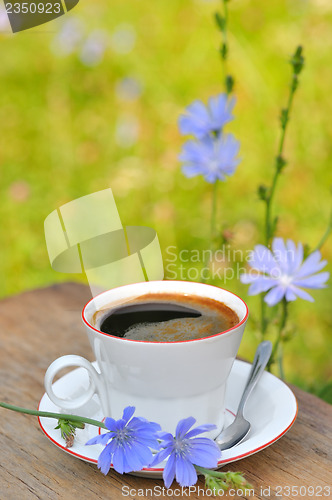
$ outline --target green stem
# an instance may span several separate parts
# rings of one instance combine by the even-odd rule
[[[330,216],[327,228],[320,241],[313,251],[312,252],[319,250],[320,250],[327,240],[330,235],[332,231],[332,211],[331,209]]]
[[[302,47],[298,46],[290,62],[293,69],[287,104],[286,108],[282,110],[280,119],[281,121],[281,133],[277,152],[275,170],[272,181],[271,187],[268,189],[262,186],[262,192],[261,197],[265,202],[265,244],[268,247],[274,235],[276,228],[277,217],[272,222],[272,207],[279,178],[286,162],[283,157],[283,153],[286,133],[290,117],[290,113],[292,108],[294,95],[298,86],[298,76],[302,70],[304,63],[304,59],[302,53]],[[262,339],[265,335],[268,327],[269,321],[266,315],[266,306],[264,300],[264,294],[262,294],[261,303],[261,317]],[[282,366],[280,363],[280,372],[282,372]],[[273,361],[273,357],[271,357],[271,361],[269,367]],[[328,235],[324,235],[325,240]],[[281,355],[281,364],[282,362],[282,353]],[[280,340],[276,342],[279,344]]]
[[[195,470],[205,476],[205,484],[207,488],[211,489],[215,489],[218,491],[227,491],[230,487],[234,487],[238,490],[252,489],[252,487],[241,474],[237,472],[235,473],[229,471],[227,472],[222,472],[205,468],[200,466],[195,465]],[[212,477],[221,482],[214,482],[212,485],[210,481]]]
[[[288,314],[288,303],[284,296],[282,303],[282,313],[279,328],[278,335],[272,350],[272,353],[268,365],[268,370],[271,371],[271,367],[275,360],[277,353],[279,353],[278,361],[279,367],[279,373],[282,380],[284,377],[282,363],[282,335],[287,322]]]
[[[227,6],[228,0],[223,0],[224,10],[225,27],[224,30],[224,42],[226,45],[227,47],[227,41],[228,43],[227,36],[228,18],[228,8]],[[227,56],[226,57],[227,59]]]
[[[218,181],[217,179],[213,186],[212,200],[211,213],[210,235],[210,239],[211,249],[213,249],[215,236],[216,234],[216,219],[217,201],[217,197]]]
[[[279,343],[278,350],[278,360],[279,374],[281,379],[284,380],[285,380],[283,365],[283,347],[282,343]]]
[[[226,479],[227,477],[227,473],[225,473],[209,469],[196,465],[195,464],[195,469],[205,475],[213,476],[222,479]]]
[[[226,64],[228,53],[228,39],[227,35],[228,19],[228,13],[227,0],[223,0],[224,12],[224,19],[223,40],[223,44],[225,49],[222,57],[223,61],[224,79],[224,80],[226,88],[226,92],[229,93],[229,91],[226,83],[227,77],[227,62]]]
[[[106,428],[105,423],[95,420],[79,416],[68,414],[56,413],[40,411],[27,409],[19,407],[2,402],[0,402],[0,406],[7,409],[21,413],[42,417],[52,418],[57,419],[62,419],[69,420],[73,422],[79,422],[89,424],[97,427]]]
[[[276,167],[269,194],[266,199],[266,203],[265,226],[266,246],[268,246],[271,239],[272,239],[274,231],[272,228],[271,217],[271,212],[272,202],[275,194],[277,183],[281,173],[282,169]],[[277,155],[277,158],[282,158],[283,151],[287,127],[289,120],[293,99],[297,86],[298,85],[294,85],[294,81],[297,81],[297,77],[294,72],[292,79],[292,83],[290,89],[287,106],[285,110],[285,122],[282,128]]]
[[[220,49],[220,53],[222,61],[222,66],[224,82],[225,87],[227,95],[228,95],[232,92],[234,84],[234,80],[232,76],[227,74],[228,45],[228,37],[227,33],[228,25],[228,8],[227,4],[229,0],[222,0],[223,8],[223,13],[221,16],[217,11],[216,16],[215,14],[219,30],[221,33],[222,41]]]
[[[264,300],[264,294],[261,294],[261,335],[261,340],[263,341],[265,337],[267,329],[268,324],[268,320],[266,316],[266,304]]]
[[[213,185],[212,199],[211,210],[210,231],[210,245],[211,255],[214,249],[214,245],[216,230],[216,220],[217,198],[217,187],[218,179]],[[209,261],[209,256],[205,259],[204,265],[204,269],[208,267]],[[208,280],[203,277],[202,278],[202,283],[204,283]]]

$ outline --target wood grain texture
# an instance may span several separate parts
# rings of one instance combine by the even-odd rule
[[[26,293],[0,301],[0,364],[1,400],[29,408],[36,408],[44,391],[43,380],[46,369],[53,360],[62,355],[73,353],[84,356],[92,361],[93,357],[80,318],[80,311],[90,297],[88,288],[78,284],[68,283]],[[118,474],[112,471],[105,477],[98,471],[96,466],[86,463],[64,453],[49,442],[40,429],[36,418],[11,412],[0,408],[1,461],[0,466],[0,498],[6,500],[29,499],[87,499],[158,498],[157,493],[146,491],[157,486],[162,489],[163,481]],[[331,493],[326,498],[332,497],[332,407],[315,397],[293,387],[299,403],[299,415],[295,424],[283,438],[268,448],[250,457],[226,466],[225,470],[242,471],[253,486],[256,494],[246,497],[258,499],[299,498],[310,498],[309,494],[304,496],[288,495],[285,489],[277,496],[279,486],[284,488],[288,486],[323,488],[322,497],[324,497],[324,487],[331,487]],[[132,488],[134,493],[126,497],[122,493],[123,485]],[[193,499],[204,498],[202,493],[193,492],[188,496]],[[173,495],[159,494],[160,498],[179,498],[175,491]],[[245,498],[237,495],[231,497],[225,494],[225,498]],[[203,489],[203,483],[201,479],[198,484]]]

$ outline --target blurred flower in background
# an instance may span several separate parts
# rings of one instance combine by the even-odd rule
[[[116,123],[115,134],[115,140],[118,146],[125,148],[129,148],[133,146],[137,142],[139,135],[139,122],[137,118],[133,115],[129,114],[124,114],[119,117]]]
[[[237,156],[240,148],[240,144],[232,134],[223,134],[223,127],[234,118],[232,114],[235,103],[235,98],[229,99],[228,94],[222,93],[209,99],[207,107],[199,100],[195,101],[187,107],[186,113],[181,115],[179,119],[179,130],[182,135],[192,135],[195,139],[190,139],[184,143],[179,158],[183,164],[182,171],[185,176],[189,178],[198,175],[203,175],[205,180],[210,183],[216,183],[218,180],[225,181],[227,176],[233,175],[240,160]]]
[[[184,163],[182,170],[185,176],[189,178],[198,175],[203,175],[206,182],[214,183],[218,180],[226,181],[226,177],[234,174],[237,166],[240,161],[237,157],[240,145],[231,133],[214,139],[208,136],[199,141],[191,140],[187,141],[183,146],[182,152],[179,157],[180,161]]]
[[[108,42],[107,37],[107,33],[101,30],[93,30],[88,36],[84,42],[80,54],[80,59],[83,64],[87,66],[95,66],[99,64],[102,60],[107,47]]]
[[[128,101],[132,101],[137,99],[141,96],[142,92],[142,85],[138,80],[133,77],[126,77],[117,81],[115,85],[115,92],[116,96],[119,100]]]
[[[55,55],[62,57],[67,56],[72,54],[76,54],[81,62],[87,66],[96,66],[102,62],[105,53],[108,48],[111,48],[115,54],[124,55],[130,53],[134,48],[136,41],[136,33],[133,27],[129,24],[121,24],[116,27],[113,33],[109,34],[103,30],[89,30],[87,26],[76,16],[71,16],[70,18],[63,21],[58,32],[51,42],[51,49]],[[6,10],[3,11],[8,22]]]
[[[68,19],[65,19],[61,25],[60,29],[56,35],[53,39],[51,43],[51,49],[55,55],[60,56],[66,56],[71,54],[77,51],[81,45],[84,37],[85,29],[84,24],[76,17],[73,16]]]
[[[26,181],[22,180],[19,180],[14,182],[9,186],[8,193],[10,198],[14,201],[20,203],[24,202],[29,199],[31,190],[29,185]]]
[[[229,100],[227,94],[220,94],[209,99],[207,107],[199,100],[195,101],[187,107],[187,113],[180,116],[179,121],[179,128],[182,135],[193,135],[198,139],[202,139],[211,132],[219,134],[226,123],[227,123],[233,120],[232,110],[233,110],[235,103],[235,99],[233,98]]]
[[[119,24],[111,36],[111,46],[114,52],[120,54],[124,55],[130,53],[133,49],[135,45],[136,41],[136,32],[132,25],[127,23]]]
[[[6,10],[3,6],[0,6],[0,32],[4,32],[9,31],[12,33],[11,28]]]

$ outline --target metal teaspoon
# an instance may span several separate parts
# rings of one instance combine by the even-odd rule
[[[257,348],[252,366],[238,409],[237,414],[233,423],[222,431],[215,439],[215,441],[221,450],[229,449],[242,441],[249,432],[251,425],[243,416],[243,409],[252,391],[261,377],[264,371],[272,352],[272,345],[270,341],[263,341]]]

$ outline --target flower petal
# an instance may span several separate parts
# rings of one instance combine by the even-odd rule
[[[277,283],[275,279],[262,275],[260,275],[251,285],[249,288],[248,293],[250,295],[256,295],[260,293],[268,291],[268,290],[277,285]]]
[[[184,175],[188,178],[191,178],[204,173],[200,165],[194,164],[187,164],[182,166],[182,171]]]
[[[249,263],[251,267],[265,273],[270,274],[278,266],[274,258],[272,252],[268,248],[263,245],[256,245],[250,255],[249,259]]]
[[[128,428],[136,431],[140,431],[150,432],[152,436],[155,432],[162,430],[161,429],[160,425],[154,422],[149,422],[148,420],[142,419],[140,418],[142,417],[133,417],[129,423],[127,425]]]
[[[277,285],[278,284],[276,280],[265,275],[253,273],[251,272],[249,273],[245,273],[240,276],[240,281],[245,284],[251,284],[249,291],[249,295],[253,295],[264,292]]]
[[[113,456],[113,466],[115,470],[121,474],[125,473],[125,458],[123,448],[122,446],[118,446],[115,450]]]
[[[236,102],[235,98],[228,100],[227,94],[220,94],[217,96],[211,97],[208,102],[208,106],[211,117],[211,130],[218,131],[222,129],[224,125],[233,119],[232,111]]]
[[[138,457],[142,465],[142,467],[147,466],[151,463],[153,459],[153,455],[152,452],[148,446],[145,446],[138,441],[134,440],[132,443],[135,453]]]
[[[205,106],[201,101],[197,100],[186,108],[187,114],[180,116],[178,123],[181,134],[186,135],[193,135],[199,139],[203,137],[208,133],[210,129],[209,125],[210,117],[208,111]]]
[[[293,301],[297,299],[297,297],[292,288],[292,286],[288,286],[286,292],[285,297],[287,301],[288,302],[289,302]]]
[[[112,461],[112,457],[114,450],[115,446],[116,447],[114,442],[111,442],[110,444],[106,446],[102,452],[100,454],[98,458],[98,467],[101,471],[105,475],[109,472]]]
[[[216,429],[216,425],[212,424],[205,424],[203,425],[197,426],[197,427],[189,431],[186,435],[186,439],[191,438],[201,433],[207,432],[212,430]]]
[[[192,463],[188,459],[184,458],[181,455],[176,457],[176,479],[179,484],[184,487],[188,487],[196,484],[197,480],[197,473]]]
[[[196,454],[199,453],[207,453],[209,454],[216,459],[220,459],[221,452],[218,446],[213,440],[206,438],[204,438],[206,442],[198,442],[192,443],[190,449],[190,453],[192,452]],[[199,439],[201,438],[196,438]]]
[[[156,454],[153,459],[149,466],[154,466],[165,460],[172,452],[172,447],[167,447]]]
[[[188,417],[188,418],[180,420],[177,425],[176,430],[176,439],[182,439],[191,427],[195,424],[196,420],[194,417]]]
[[[169,457],[164,468],[163,475],[164,483],[167,489],[168,488],[170,487],[174,479],[175,475],[175,470],[176,462],[175,455],[173,452]]]
[[[274,287],[267,293],[267,294],[264,299],[265,302],[271,307],[275,305],[282,300],[282,299],[285,295],[285,289],[283,286],[279,285]]]
[[[192,449],[188,455],[188,457],[193,464],[207,468],[216,468],[218,461],[221,457],[221,453],[219,449],[207,449],[204,447],[197,446]]]
[[[257,280],[257,278],[261,277],[263,275],[256,273],[254,274],[251,272],[247,273],[244,273],[240,275],[240,279],[241,283],[246,284],[250,284]]]
[[[160,445],[156,437],[147,437],[143,436],[139,433],[132,439],[136,442],[138,442],[144,446],[158,450],[160,449]]]
[[[129,406],[124,409],[122,418],[125,422],[127,424],[130,419],[133,415],[135,411],[135,407],[133,406]]]
[[[294,272],[296,272],[300,267],[302,265],[304,252],[303,250],[303,246],[301,242],[299,242],[297,248],[297,252],[296,257],[294,263]]]
[[[209,172],[208,170],[208,172],[204,174],[204,179],[208,182],[213,184],[214,183],[219,179],[219,180],[223,181],[225,180],[225,176],[221,173],[215,172]]]
[[[158,438],[164,441],[173,442],[174,438],[172,434],[168,432],[160,431],[159,430],[156,434],[157,438]]]
[[[281,270],[284,274],[288,274],[288,265],[287,250],[283,239],[278,237],[273,239],[272,244],[273,255],[275,260],[278,264]]]
[[[308,276],[318,272],[322,269],[324,268],[327,263],[326,261],[320,261],[321,257],[321,254],[319,250],[317,250],[308,256],[308,257],[303,263],[299,270],[297,271],[296,275],[296,279]]]
[[[109,440],[113,438],[113,433],[107,433],[105,434],[97,435],[86,442],[85,445],[93,445],[97,444],[106,445]]]
[[[292,285],[291,287],[293,292],[300,298],[311,302],[314,302],[314,300],[312,296],[305,291],[300,288],[299,288],[296,286]]]
[[[300,261],[299,257],[301,253],[299,255],[298,249],[295,244],[292,240],[288,239],[286,243],[287,253],[287,259],[288,273],[289,275],[294,274],[302,262],[302,258]],[[300,248],[303,246],[300,243],[298,244],[302,246]],[[303,252],[302,250],[302,254],[303,256]]]
[[[235,157],[239,154],[240,144],[235,138],[232,134],[222,134],[215,142],[214,144],[212,160],[217,166],[217,171],[227,175],[233,175],[238,164],[240,160]],[[210,170],[213,164],[206,167]]]
[[[152,453],[150,452],[146,463],[141,461],[140,456],[141,448],[132,443],[124,443],[123,447],[124,463],[124,472],[128,473],[129,472],[142,470],[141,469],[151,461],[151,457]]]
[[[292,283],[295,285],[302,287],[308,288],[315,289],[323,288],[327,286],[326,283],[330,276],[329,272],[322,272],[324,273],[319,273],[308,277],[298,278],[294,279]]]
[[[114,419],[110,417],[106,417],[105,422],[106,427],[111,431],[115,431],[117,430],[116,423],[115,419]]]

